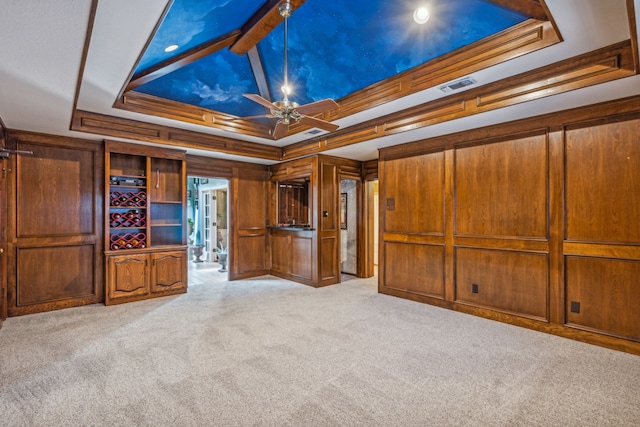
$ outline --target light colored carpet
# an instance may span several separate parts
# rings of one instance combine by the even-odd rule
[[[109,307],[97,305],[8,319],[0,332],[0,426],[108,425],[193,426],[261,426],[628,426],[640,424],[640,357],[618,352],[376,293],[376,280],[348,280],[339,285],[317,289],[270,277],[248,280],[199,282],[184,295]]]

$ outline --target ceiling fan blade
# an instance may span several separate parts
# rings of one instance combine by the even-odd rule
[[[278,121],[273,131],[272,135],[275,140],[279,139],[286,135],[289,126],[287,124],[283,124],[282,121]]]
[[[339,105],[332,99],[325,99],[300,106],[296,108],[299,113],[305,115],[309,115],[334,109],[338,109]]]
[[[329,131],[336,131],[340,126],[326,121],[307,116],[303,116],[299,122],[309,126],[318,128]]]
[[[274,109],[278,110],[279,108],[269,101],[259,95],[255,94],[243,94],[243,96],[265,107],[270,109]]]

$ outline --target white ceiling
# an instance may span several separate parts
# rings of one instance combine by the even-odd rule
[[[91,0],[0,0],[0,117],[7,128],[99,140],[102,136],[69,131],[78,84],[81,80],[77,107],[84,110],[256,142],[283,146],[308,138],[306,134],[298,134],[276,141],[240,135],[112,108],[113,103],[125,83],[153,29],[169,0],[99,0],[88,56],[82,76],[82,57],[91,9]],[[479,84],[485,84],[616,43],[630,38],[626,0],[546,0],[561,32],[564,42],[473,74]],[[358,160],[375,159],[379,148],[532,116],[640,94],[640,75],[631,77],[431,126],[333,150],[325,153]],[[432,88],[337,121],[343,127],[445,96],[441,91]],[[269,163],[274,162],[190,149],[189,153],[219,158]],[[634,0],[636,20],[640,24],[640,0]]]

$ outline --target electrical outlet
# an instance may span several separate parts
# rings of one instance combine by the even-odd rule
[[[580,313],[580,302],[572,301],[571,300],[570,307],[570,311],[573,313]]]
[[[395,210],[395,198],[387,198],[386,203],[386,209],[389,210]]]
[[[478,288],[478,284],[474,284],[476,283],[472,284],[472,293],[478,294],[479,290]]]

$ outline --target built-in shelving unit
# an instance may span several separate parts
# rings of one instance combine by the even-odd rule
[[[105,146],[105,194],[105,227],[106,233],[105,252],[107,269],[105,303],[112,304],[177,293],[186,292],[186,199],[185,195],[186,181],[185,152],[180,151],[142,147],[129,144],[106,141]]]

